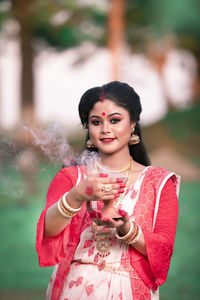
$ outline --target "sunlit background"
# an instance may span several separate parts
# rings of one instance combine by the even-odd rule
[[[200,246],[199,239],[200,226],[199,222],[200,144],[200,58],[200,2],[196,0],[61,0],[0,0],[0,260],[0,299],[36,300],[45,298],[45,292],[52,269],[43,269],[38,266],[35,244],[36,224],[44,204],[48,185],[67,158],[80,152],[83,146],[85,133],[81,128],[77,108],[81,95],[89,88],[115,80],[126,82],[133,86],[140,96],[143,108],[141,118],[144,140],[153,165],[171,170],[182,176],[182,187],[180,193],[180,210],[176,242],[168,279],[160,290],[161,299],[184,300],[199,299],[200,289],[198,280],[200,276],[199,257]]]

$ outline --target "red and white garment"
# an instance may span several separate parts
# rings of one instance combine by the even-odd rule
[[[84,204],[79,214],[74,217],[69,225],[57,237],[49,238],[44,237],[44,218],[47,209],[60,198],[62,194],[69,190],[84,178],[85,170],[81,167],[71,167],[60,170],[53,180],[48,191],[46,206],[42,213],[38,223],[36,244],[40,265],[44,267],[49,266],[56,265],[47,290],[47,299],[55,300],[80,299],[105,299],[109,300],[114,299],[159,299],[158,286],[164,283],[166,279],[172,254],[175,235],[178,211],[178,205],[177,196],[179,189],[179,182],[180,178],[173,173],[160,168],[150,167],[145,168],[138,178],[135,184],[130,187],[125,196],[118,204],[118,207],[127,211],[131,219],[141,226],[144,234],[147,252],[146,258],[132,247],[117,239],[115,235],[115,229],[110,229],[112,235],[111,244],[111,250],[109,255],[105,257],[100,257],[97,253],[96,243],[94,239],[94,227],[87,210]],[[96,206],[101,207],[100,201]]]

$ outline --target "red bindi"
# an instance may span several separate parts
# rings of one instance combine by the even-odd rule
[[[87,186],[89,187],[86,187],[85,191],[86,195],[92,195],[93,193],[93,188],[91,186]]]
[[[102,112],[102,116],[105,116],[106,115],[105,112]]]

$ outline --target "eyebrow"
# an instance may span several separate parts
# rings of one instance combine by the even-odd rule
[[[110,117],[114,115],[118,115],[122,116],[122,114],[115,112],[117,113],[113,113],[109,115],[107,116]],[[90,119],[96,117],[97,118],[101,118],[101,116],[93,115],[88,119]]]

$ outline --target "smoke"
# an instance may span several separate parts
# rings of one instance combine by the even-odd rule
[[[97,169],[97,164],[101,164],[100,158],[97,152],[91,152],[87,150],[82,151],[80,154],[75,154],[72,148],[69,144],[67,136],[66,130],[57,123],[52,123],[45,129],[35,131],[29,128],[24,126],[24,129],[30,132],[34,140],[34,143],[51,162],[51,163],[58,164],[66,166],[75,165],[82,165],[86,167],[89,173],[94,173]]]
[[[49,168],[45,165],[39,163],[38,150],[43,154],[46,159],[51,164],[56,166],[84,165],[90,175],[99,172],[101,169],[101,160],[97,152],[91,152],[87,150],[82,151],[80,154],[75,154],[67,139],[67,133],[66,129],[57,123],[52,123],[44,129],[32,129],[26,126],[22,126],[23,130],[23,140],[17,139],[17,134],[0,136],[0,198],[4,199],[22,199],[28,193],[37,190],[37,178],[40,172],[45,173],[45,178],[51,181],[52,175],[48,176]],[[103,173],[105,170],[105,166],[104,169],[102,167]]]
[[[40,151],[41,150],[45,157],[49,159],[51,163],[56,164],[61,164],[67,166],[68,166],[72,163],[74,155],[72,147],[68,143],[66,131],[60,124],[56,123],[51,123],[46,129],[42,129],[34,130],[28,127],[24,126],[23,127],[26,131],[30,132],[34,140],[35,147],[39,147]]]

